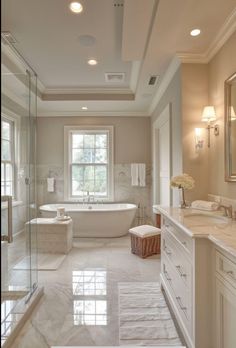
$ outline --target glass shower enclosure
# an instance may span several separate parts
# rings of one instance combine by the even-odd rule
[[[9,41],[8,33],[1,33],[1,56],[2,60],[1,73],[2,88],[1,93],[2,100],[1,109],[1,342],[2,346],[9,346],[13,332],[20,326],[19,324],[26,314],[26,310],[34,294],[37,290],[37,224],[30,224],[31,220],[37,217],[36,196],[36,133],[37,89],[37,76],[15,49]]]

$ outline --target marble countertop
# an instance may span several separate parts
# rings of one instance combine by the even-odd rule
[[[221,211],[211,212],[189,208],[185,209],[174,207],[165,207],[157,205],[153,205],[153,212],[162,214],[169,218],[176,225],[182,229],[186,233],[193,238],[207,238],[213,242],[216,245],[236,258],[236,221],[228,218],[224,218]]]

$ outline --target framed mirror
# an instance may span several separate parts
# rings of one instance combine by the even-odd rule
[[[236,181],[236,72],[225,81],[225,87],[224,85],[225,91],[225,181],[231,182]]]

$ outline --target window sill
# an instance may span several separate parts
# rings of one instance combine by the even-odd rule
[[[12,207],[14,207],[19,206],[23,204],[23,201],[18,201],[14,200],[12,203]],[[4,210],[8,208],[8,203],[6,202],[2,202],[1,205],[1,210]]]

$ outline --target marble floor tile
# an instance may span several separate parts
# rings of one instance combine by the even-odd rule
[[[45,294],[31,316],[30,322],[28,321],[11,348],[47,348],[53,346],[96,346],[119,345],[119,298],[118,287],[120,282],[154,282],[159,280],[160,266],[160,256],[153,256],[144,260],[130,252],[130,238],[126,236],[121,238],[103,239],[76,238],[73,243],[73,247],[59,268],[54,271],[38,271],[39,286],[44,286]]]

